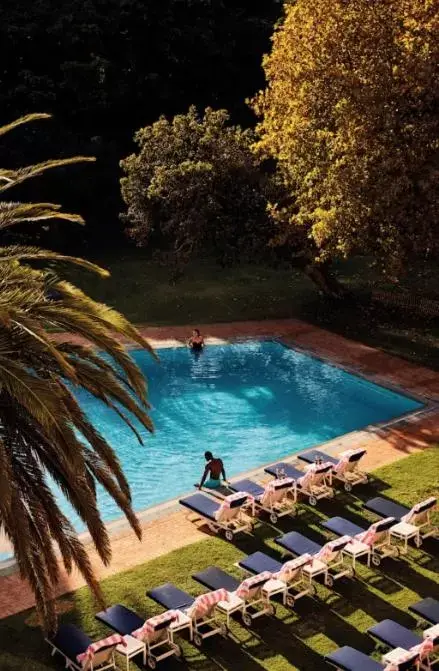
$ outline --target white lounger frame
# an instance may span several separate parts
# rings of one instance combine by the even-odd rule
[[[320,479],[318,483],[312,483],[309,488],[305,488],[300,485],[296,479],[295,484],[295,498],[297,502],[298,494],[301,494],[308,498],[309,503],[312,507],[317,505],[318,500],[325,498],[332,498],[336,495],[332,486],[332,479],[333,475],[332,468],[328,467],[324,474],[315,473]],[[276,478],[288,477],[288,475],[280,468],[276,473]],[[306,470],[302,472],[305,477],[306,474]],[[308,467],[309,468],[314,464],[309,464]]]
[[[250,627],[254,619],[256,619],[264,615],[275,615],[276,609],[263,589],[267,581],[266,582],[251,589],[248,596],[245,600],[237,596],[234,592],[230,593],[230,602],[221,602],[217,604],[218,610],[226,616],[227,627],[230,627],[230,618],[233,613],[240,612],[242,617],[243,622],[246,626]]]
[[[333,474],[332,469],[328,469],[328,471],[322,474],[315,473],[319,481],[315,483],[311,483],[310,487],[306,489],[297,485],[297,491],[307,497],[310,505],[315,507],[320,499],[332,498],[336,495],[332,486],[332,480]]]
[[[200,618],[191,617],[188,613],[192,607],[190,606],[184,610],[180,611],[185,621],[181,626],[171,626],[170,631],[171,635],[170,639],[173,644],[173,633],[185,628],[189,628],[189,633],[190,639],[197,647],[201,647],[204,640],[213,636],[218,635],[226,637],[228,633],[227,627],[222,623],[217,620],[214,613],[216,609],[220,610],[217,603],[212,609],[211,613]]]
[[[209,529],[214,533],[224,532],[225,537],[228,541],[232,541],[235,535],[239,533],[251,533],[253,530],[254,516],[250,516],[247,511],[249,507],[254,507],[249,502],[243,505],[234,507],[229,510],[233,511],[237,511],[231,519],[222,521],[213,520],[209,517],[207,517],[200,512],[188,508],[185,518],[191,521],[195,521],[200,518],[205,521]],[[220,500],[225,500],[222,496]]]
[[[52,649],[51,653],[52,657],[57,652],[65,659],[65,669],[74,669],[78,671],[105,671],[108,669],[115,669],[117,668],[115,660],[115,653],[116,645],[96,652],[92,660],[88,661],[83,665],[67,657],[65,653],[55,645],[50,639],[46,638],[46,642],[50,645]]]
[[[271,523],[276,524],[279,518],[286,516],[292,516],[296,515],[297,511],[296,505],[297,501],[297,491],[296,482],[292,480],[291,486],[282,488],[286,490],[285,495],[280,501],[273,501],[271,506],[264,505],[255,498],[255,508],[269,514]],[[289,494],[291,498],[287,498]],[[281,491],[284,491],[280,488]]]
[[[362,484],[367,484],[369,480],[368,474],[360,470],[359,465],[361,459],[348,463],[344,472],[340,474],[338,474],[333,467],[332,473],[332,477],[343,483],[345,491],[350,492],[354,486]],[[342,452],[341,454],[336,456],[339,460],[344,457]]]
[[[315,586],[310,582],[309,577],[305,576],[303,570],[302,566],[295,576],[289,582],[275,578],[270,580],[263,585],[263,590],[268,601],[278,594],[281,594],[283,604],[293,609],[296,601],[305,596],[311,594],[315,594],[316,590]],[[254,574],[238,564],[235,565],[249,575]]]
[[[145,646],[144,657],[143,663],[153,669],[156,667],[157,663],[172,656],[179,658],[182,656],[182,651],[180,646],[174,643],[170,629],[172,623],[168,623],[166,627],[160,628],[153,632],[152,638],[141,639]]]

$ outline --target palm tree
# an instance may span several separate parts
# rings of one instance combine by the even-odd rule
[[[38,614],[47,631],[56,628],[54,589],[59,578],[59,555],[69,573],[76,565],[102,605],[103,598],[86,552],[70,522],[62,512],[48,483],[48,475],[55,481],[87,527],[102,561],[107,565],[111,557],[109,538],[97,506],[96,483],[101,484],[119,505],[139,539],[142,531],[131,506],[130,490],[116,454],[83,413],[73,393],[75,388],[82,387],[113,409],[139,435],[132,423],[133,416],[151,432],[152,425],[147,413],[146,382],[120,341],[125,338],[151,351],[145,339],[121,314],[92,300],[79,289],[58,275],[57,267],[65,262],[82,266],[105,277],[107,272],[89,262],[28,246],[13,245],[0,248],[0,529],[11,542],[21,575],[29,581],[35,595]],[[22,222],[36,222],[55,218],[84,223],[78,215],[61,212],[60,206],[47,203],[0,202],[0,232]],[[0,191],[4,191],[53,167],[95,159],[76,157],[71,159],[50,161],[18,170],[0,170]],[[0,136],[22,124],[50,116],[45,114],[31,114],[1,128]],[[110,355],[116,367],[100,356],[96,348]]]

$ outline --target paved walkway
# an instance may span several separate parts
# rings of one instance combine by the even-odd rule
[[[295,320],[233,323],[201,326],[197,325],[205,336],[213,341],[252,336],[279,337],[293,346],[300,347],[321,357],[330,359],[352,371],[358,372],[377,382],[400,387],[416,395],[421,395],[434,403],[439,402],[439,373],[396,358],[362,344]],[[112,532],[113,561],[109,567],[102,566],[93,548],[89,545],[89,553],[97,574],[101,578],[123,571],[171,551],[207,537],[204,533],[188,522],[182,512],[172,512],[158,519],[146,520],[143,524],[143,542],[139,543],[132,532],[125,528]],[[368,450],[365,467],[370,470],[426,448],[434,442],[439,442],[439,406],[421,416],[398,422],[389,427],[371,432],[361,431],[328,443],[328,449],[333,452],[339,451],[347,445],[366,446]],[[15,572],[10,575],[0,576],[0,619],[34,606],[33,596],[27,584]],[[141,328],[142,332],[154,346],[171,346],[184,342],[191,331],[189,327]],[[75,572],[69,577],[62,568],[61,579],[56,593],[61,595],[76,589],[84,584],[82,577]]]

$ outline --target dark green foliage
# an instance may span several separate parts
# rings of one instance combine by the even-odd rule
[[[151,246],[154,251],[162,252],[178,273],[192,257],[207,255],[213,257],[223,266],[245,260],[255,260],[267,254],[267,247],[274,234],[274,224],[268,212],[268,199],[276,197],[279,190],[275,180],[263,170],[251,150],[254,139],[253,133],[229,124],[227,111],[207,109],[201,118],[192,106],[186,115],[177,115],[170,122],[163,117],[153,124],[138,131],[134,138],[140,150],[120,163],[126,175],[121,181],[123,198],[127,206],[127,214],[122,216],[128,225],[128,231],[139,246]]]
[[[86,0],[59,1],[41,0],[31,3],[20,0],[3,0],[0,42],[8,57],[1,73],[0,104],[4,121],[28,112],[43,110],[54,113],[56,123],[48,136],[34,137],[33,129],[9,151],[17,164],[22,164],[24,156],[31,162],[50,146],[63,149],[66,155],[81,153],[97,155],[98,167],[93,172],[93,183],[86,171],[71,177],[71,185],[65,186],[64,176],[50,177],[50,194],[67,207],[79,208],[91,225],[86,230],[89,239],[105,243],[121,229],[115,218],[120,206],[117,186],[119,158],[130,151],[133,130],[152,122],[162,114],[171,115],[186,111],[189,105],[227,107],[239,122],[247,123],[251,118],[244,100],[264,84],[260,60],[268,47],[273,25],[281,10],[281,5],[274,0],[257,3],[240,0],[164,0],[158,2],[134,0]]]

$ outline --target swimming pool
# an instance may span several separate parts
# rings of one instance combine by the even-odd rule
[[[146,444],[142,447],[116,414],[83,390],[78,395],[78,399],[89,417],[117,452],[132,489],[134,509],[140,510],[175,497],[191,489],[200,479],[204,464],[204,451],[208,449],[223,458],[228,477],[278,459],[370,424],[388,420],[421,407],[420,403],[347,373],[338,368],[272,341],[251,341],[237,344],[211,345],[197,358],[187,348],[161,349],[159,366],[145,351],[134,350],[131,354],[148,379],[152,416],[157,432],[152,436],[141,429]],[[99,505],[105,522],[120,517],[120,510],[105,493],[99,492]],[[63,501],[63,506],[78,529],[83,528]]]
[[[78,393],[79,402],[96,427],[116,450],[131,487],[134,508],[138,511],[172,498],[190,490],[200,479],[204,465],[204,451],[208,449],[223,458],[228,478],[367,425],[392,419],[423,406],[419,402],[371,383],[274,341],[248,341],[241,343],[209,346],[197,357],[185,348],[159,349],[160,364],[155,363],[145,351],[135,350],[131,354],[148,379],[150,392],[151,414],[157,432],[151,436],[145,429],[140,429],[145,441],[144,446],[139,445],[135,437],[115,413],[83,390]],[[121,516],[120,510],[105,492],[98,490],[99,505],[104,521],[111,521]],[[84,530],[83,525],[60,494],[61,506],[78,530]]]

